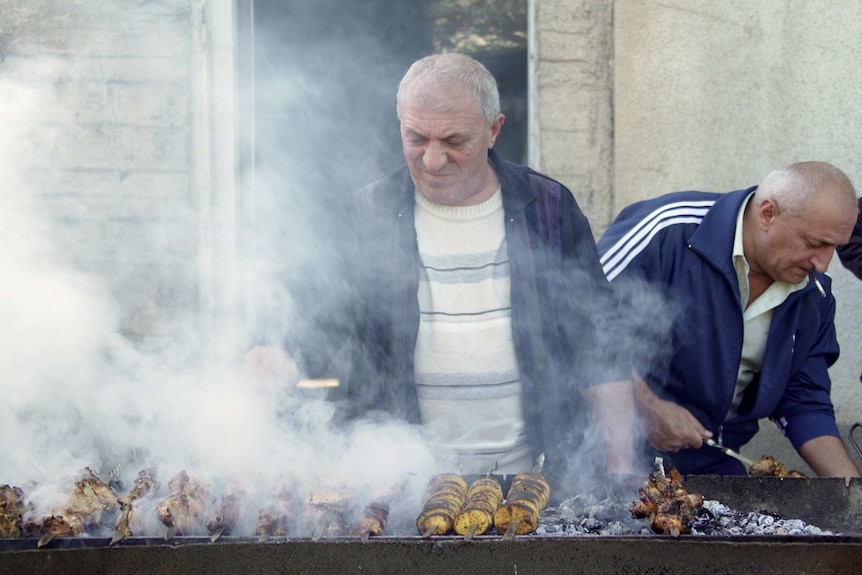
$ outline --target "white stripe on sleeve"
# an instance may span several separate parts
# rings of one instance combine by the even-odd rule
[[[678,202],[660,207],[645,217],[614,244],[601,256],[601,262],[605,274],[609,281],[613,280],[640,252],[644,250],[654,236],[663,229],[675,224],[692,223],[698,224],[714,203],[714,200],[702,201]]]

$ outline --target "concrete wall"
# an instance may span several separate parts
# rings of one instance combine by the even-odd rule
[[[726,191],[754,184],[772,168],[800,160],[824,160],[841,167],[862,191],[862,158],[857,151],[862,132],[862,108],[855,103],[862,85],[862,4],[851,0],[791,2],[777,0],[712,2],[704,0],[620,1],[614,2],[614,180],[612,200],[614,213],[630,202],[675,190],[694,189]],[[862,419],[862,386],[858,380],[862,361],[862,332],[859,328],[858,303],[862,286],[834,260],[832,267],[838,304],[837,328],[844,355],[832,370],[834,399],[840,428],[845,432],[851,422]],[[772,424],[766,421],[757,440],[746,451],[755,455],[772,452],[793,465],[799,461]]]
[[[190,136],[190,6],[187,0],[124,4],[117,2],[53,2],[46,0],[0,1],[0,35],[4,57],[0,66],[0,78],[9,85],[38,93],[43,102],[26,119],[30,127],[20,144],[33,147],[25,164],[19,166],[29,189],[12,191],[31,195],[40,214],[48,218],[59,260],[103,277],[120,303],[122,331],[132,339],[169,333],[171,313],[196,306],[195,260],[197,239],[195,200],[190,188],[191,145]]]
[[[612,184],[613,112],[612,108],[613,66],[613,18],[612,3],[602,0],[530,0],[528,16],[530,29],[530,142],[528,158],[531,166],[547,173],[568,186],[592,224],[594,233],[598,235],[612,218],[614,206]]]
[[[5,89],[5,139],[16,138],[16,149],[26,151],[12,169],[18,185],[11,189],[7,177],[3,192],[30,199],[35,225],[41,225],[52,246],[52,266],[68,266],[88,274],[92,281],[103,285],[116,305],[119,332],[144,351],[160,351],[175,347],[179,338],[199,344],[201,320],[209,327],[216,308],[222,304],[213,277],[225,273],[223,262],[233,256],[232,245],[215,239],[229,237],[235,226],[222,218],[221,206],[232,204],[236,141],[229,129],[226,154],[221,134],[232,127],[233,77],[222,82],[223,70],[232,70],[232,3],[182,0],[74,2],[0,0],[0,79]],[[8,112],[15,95],[22,111]],[[227,18],[227,31],[211,32]]]

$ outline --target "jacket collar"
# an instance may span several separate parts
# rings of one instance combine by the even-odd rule
[[[489,149],[489,160],[492,164],[497,174],[500,183],[505,213],[512,214],[520,211],[536,199],[531,192],[527,175],[529,169],[503,160],[493,149]]]
[[[739,210],[748,195],[755,190],[756,186],[719,195],[714,204],[709,210],[696,230],[689,239],[689,245],[718,268],[728,273],[733,272],[732,255],[736,221]]]

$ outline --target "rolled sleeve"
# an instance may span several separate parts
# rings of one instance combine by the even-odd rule
[[[815,412],[810,412],[781,418],[777,421],[787,437],[797,451],[808,441],[817,437],[830,435],[841,438],[833,413]]]

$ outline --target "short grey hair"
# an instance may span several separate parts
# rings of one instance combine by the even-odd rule
[[[796,163],[771,171],[763,180],[758,187],[754,195],[755,205],[759,205],[763,201],[769,199],[775,202],[781,210],[792,216],[802,215],[811,204],[820,190],[827,184],[835,184],[844,190],[848,199],[848,206],[852,203],[855,208],[856,194],[853,184],[845,173],[838,168],[826,162],[809,161]]]
[[[486,67],[476,60],[466,55],[455,53],[445,53],[425,57],[413,63],[400,82],[397,94],[397,117],[401,120],[401,105],[405,98],[411,98],[433,89],[466,89],[473,95],[488,125],[492,124],[500,112],[499,93],[496,80]]]

